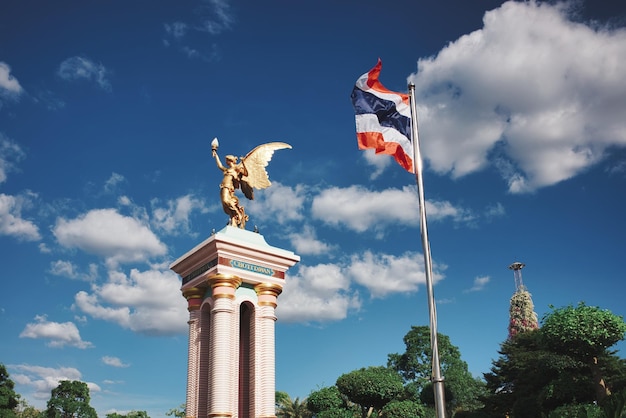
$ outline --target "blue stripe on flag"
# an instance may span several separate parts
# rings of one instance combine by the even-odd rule
[[[375,95],[364,91],[357,87],[354,87],[351,96],[356,115],[367,114],[375,114],[381,126],[392,128],[400,133],[410,140],[411,136],[410,118],[402,115],[396,110],[396,104],[392,101],[382,99]]]

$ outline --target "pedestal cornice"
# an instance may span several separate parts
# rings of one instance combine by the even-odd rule
[[[265,282],[280,284],[284,281],[285,271],[301,260],[299,256],[290,251],[268,245],[261,234],[228,226],[210,237],[171,264],[170,268],[181,276],[183,289],[189,287],[199,287],[210,277],[217,274],[234,275],[242,278],[244,282],[254,284]]]

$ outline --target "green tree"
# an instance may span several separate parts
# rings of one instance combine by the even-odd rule
[[[43,412],[37,409],[33,406],[28,403],[25,399],[20,399],[18,407],[16,409],[16,418],[44,418]]]
[[[137,411],[133,410],[135,411],[131,411],[126,414],[112,413],[106,414],[106,418],[149,418],[149,417],[146,411]]]
[[[599,410],[590,406],[595,402],[601,404],[597,389],[600,381],[604,397],[612,390],[622,390],[626,384],[626,362],[607,349],[622,338],[626,329],[621,318],[609,312],[581,304],[577,308],[571,307],[556,309],[544,316],[541,328],[519,334],[501,344],[500,358],[494,361],[490,373],[484,374],[489,394],[483,398],[485,405],[484,416],[502,416],[508,413],[517,418],[549,416],[556,416],[560,413],[574,414],[583,411],[589,415]]]
[[[328,410],[322,411],[314,416],[317,418],[357,418],[361,415],[358,412],[351,409],[334,408]]]
[[[0,363],[0,418],[12,418],[16,416],[15,409],[18,405],[19,401],[19,395],[14,390],[14,383],[10,378],[9,374],[5,368],[4,364]]]
[[[287,397],[281,396],[280,397],[276,412],[278,418],[308,418],[312,416],[311,412],[307,408],[307,402],[306,398],[302,401],[297,397],[293,400],[288,394]]]
[[[564,405],[555,409],[548,414],[546,418],[606,418],[600,407],[594,404],[572,404],[568,405]]]
[[[426,416],[426,411],[423,405],[414,401],[408,400],[401,400],[403,401],[394,400],[385,405],[382,409],[381,414],[381,418],[422,418]]]
[[[577,307],[569,306],[553,310],[544,316],[542,323],[542,331],[546,339],[547,344],[554,350],[563,351],[567,354],[586,363],[590,367],[595,390],[595,400],[600,402],[611,393],[603,377],[599,358],[606,353],[607,349],[623,339],[626,332],[626,324],[621,316],[616,315],[609,311],[580,303]]]
[[[530,418],[539,417],[560,406],[577,402],[591,402],[593,398],[589,379],[580,379],[582,363],[568,356],[546,349],[540,330],[519,333],[515,338],[506,340],[501,346],[499,359],[493,362],[491,372],[484,375],[489,393],[484,399],[486,413],[501,416],[510,413],[517,418]]]
[[[24,408],[19,410],[16,414],[17,418],[44,418],[45,416],[43,412],[33,406],[28,406]]]
[[[459,349],[452,344],[448,336],[437,333],[441,372],[445,378],[444,387],[452,392],[452,399],[446,399],[448,409],[459,410],[473,410],[483,406],[477,399],[485,393],[484,383],[479,379],[474,378],[469,371],[467,363],[462,360]],[[404,341],[407,350],[401,354],[388,354],[388,366],[399,372],[402,377],[414,400],[418,400],[418,396],[430,382],[432,366],[432,354],[430,336],[430,328],[426,326],[413,326],[405,336]]]
[[[70,381],[66,380],[60,382],[58,386],[52,390],[50,399],[47,404],[47,408],[45,413],[47,418],[97,418],[96,411],[90,405],[90,396],[89,389],[86,383],[79,381]]]
[[[616,393],[613,393],[604,400],[601,406],[606,418],[621,418],[626,408],[626,389]]]
[[[307,398],[307,406],[310,411],[314,413],[321,413],[319,412],[335,409],[346,409],[346,404],[341,394],[336,386],[332,386],[328,387],[325,387],[311,393]]]
[[[275,404],[277,408],[288,399],[290,398],[289,394],[287,392],[281,391],[276,391],[275,394]]]
[[[165,413],[168,416],[172,416],[176,418],[185,418],[186,414],[186,404],[184,403],[175,408],[173,408],[169,410],[169,411]]]
[[[378,412],[388,403],[396,398],[403,393],[403,385],[401,376],[394,370],[386,367],[379,366],[359,369],[346,374],[341,375],[337,380],[336,385],[341,394],[347,397],[348,400],[360,406],[363,417],[369,417],[374,411]]]

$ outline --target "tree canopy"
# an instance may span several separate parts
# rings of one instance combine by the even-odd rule
[[[311,417],[311,413],[307,407],[307,399],[300,400],[297,396],[294,400],[284,392],[276,392],[276,397],[277,409],[276,413],[278,418],[307,418]]]
[[[400,376],[395,370],[385,367],[380,366],[363,368],[341,375],[337,380],[336,385],[340,393],[347,397],[348,400],[360,406],[364,416],[369,416],[373,410],[379,411],[388,403],[392,400],[397,398],[403,391],[403,384]]]
[[[19,400],[19,395],[14,390],[14,382],[10,379],[9,374],[4,365],[5,364],[0,363],[0,418],[12,418],[16,416],[14,410],[18,406]]]
[[[449,409],[475,409],[482,405],[476,400],[484,391],[484,384],[478,379],[473,377],[470,373],[466,362],[462,360],[459,349],[452,344],[448,336],[438,333],[437,337],[441,371],[445,379],[444,388],[452,394],[447,396],[446,401]],[[407,386],[413,393],[414,400],[419,400],[419,396],[430,383],[432,364],[432,354],[430,336],[430,328],[426,326],[413,326],[404,338],[406,350],[403,354],[388,354],[388,366],[399,372]]]
[[[382,418],[421,418],[425,416],[426,412],[426,408],[419,403],[411,400],[394,400],[385,405],[382,409],[381,414]]]
[[[552,310],[543,317],[541,327],[537,330],[519,333],[501,344],[499,359],[493,362],[491,372],[484,375],[489,393],[484,399],[485,405],[484,416],[502,416],[507,413],[517,418],[545,416],[557,416],[564,411],[592,411],[592,404],[601,404],[612,391],[622,391],[626,385],[626,362],[608,349],[624,337],[626,326],[622,318],[605,310],[580,304],[576,307],[570,306]]]
[[[186,414],[186,404],[184,403],[175,408],[170,409],[169,411],[165,413],[165,415],[170,416],[172,416],[178,418],[185,418]]]
[[[554,349],[564,350],[574,356],[583,359],[588,359],[599,355],[619,341],[624,339],[626,331],[626,324],[621,316],[615,315],[610,311],[594,306],[589,306],[582,303],[575,307],[571,305],[557,309],[552,307],[552,311],[546,314],[542,320],[542,332],[548,344]]]
[[[131,411],[125,414],[116,413],[118,412],[110,413],[106,414],[106,418],[149,418],[149,417],[146,411]]]
[[[345,403],[339,390],[336,386],[331,386],[329,387],[325,387],[311,393],[307,398],[307,406],[310,411],[314,413],[319,413],[323,411],[334,409],[341,409],[345,407]]]
[[[28,403],[25,399],[21,398],[19,401],[19,404],[15,411],[16,411],[16,418],[44,418],[44,413]]]
[[[90,405],[90,396],[89,389],[86,383],[79,381],[72,381],[66,380],[60,382],[58,386],[52,390],[50,399],[47,404],[47,408],[45,413],[47,418],[97,418],[96,411]]]

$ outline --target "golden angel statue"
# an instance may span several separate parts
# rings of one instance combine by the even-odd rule
[[[220,185],[220,196],[224,211],[230,218],[229,225],[245,229],[246,222],[249,218],[235,193],[236,189],[240,188],[247,199],[254,200],[253,189],[264,189],[271,185],[268,174],[265,169],[272,157],[275,150],[292,148],[289,144],[281,142],[273,142],[260,145],[251,150],[245,157],[240,157],[240,163],[235,155],[225,155],[226,167],[222,164],[217,153],[218,142],[216,137],[212,143],[212,155],[215,159],[217,166],[223,173],[223,179]]]

